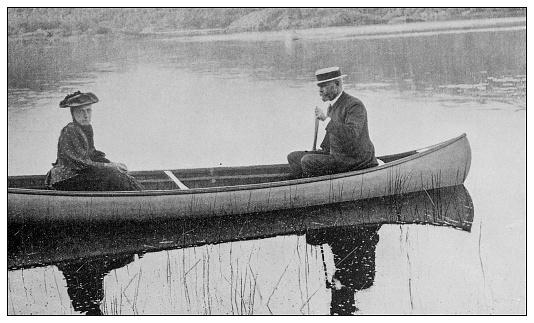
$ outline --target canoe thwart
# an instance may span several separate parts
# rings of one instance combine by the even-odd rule
[[[165,174],[174,181],[179,188],[185,190],[190,189],[182,183],[171,171],[165,170],[167,171],[164,171]]]

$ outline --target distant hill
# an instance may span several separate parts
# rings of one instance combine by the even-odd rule
[[[8,37],[15,38],[31,35],[45,37],[64,37],[80,35],[129,34],[169,31],[215,29],[225,33],[328,27],[337,26],[353,26],[391,23],[406,23],[420,21],[438,21],[464,19],[526,16],[526,8],[123,8],[8,8]]]

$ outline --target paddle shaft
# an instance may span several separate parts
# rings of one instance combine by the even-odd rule
[[[325,284],[327,289],[330,288],[331,288],[331,284],[328,278],[327,267],[326,268],[325,258],[324,254],[323,245],[321,245],[320,248],[322,258],[323,266],[325,277]]]
[[[315,118],[315,122],[314,139],[312,151],[316,151],[317,140],[318,132],[319,123],[319,119]]]

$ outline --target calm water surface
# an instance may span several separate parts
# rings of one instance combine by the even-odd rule
[[[345,90],[363,101],[367,108],[371,136],[379,156],[431,145],[466,132],[471,144],[473,160],[465,185],[474,210],[473,224],[468,231],[445,226],[413,224],[386,224],[368,227],[340,227],[323,235],[323,241],[310,242],[310,231],[277,231],[259,222],[250,225],[257,230],[245,242],[230,238],[212,242],[208,236],[188,245],[173,245],[177,238],[161,236],[149,243],[129,237],[141,249],[102,258],[86,258],[8,271],[8,314],[77,314],[95,311],[110,314],[329,314],[340,299],[355,298],[355,308],[344,309],[355,314],[514,314],[526,313],[526,163],[526,31],[520,29],[388,37],[252,41],[186,41],[173,39],[91,40],[48,45],[10,44],[8,50],[8,175],[44,174],[55,159],[58,131],[71,120],[68,112],[57,107],[64,95],[78,90],[96,92],[101,102],[92,109],[96,146],[112,160],[126,163],[133,170],[283,163],[289,151],[311,148],[313,137],[313,107],[322,104],[312,77],[316,69],[337,64],[346,75]],[[363,279],[353,296],[331,291],[325,284],[339,269],[340,248],[359,260],[349,275]],[[175,246],[163,251],[150,252],[150,243]],[[332,241],[329,237],[350,237],[349,241]],[[220,223],[221,229],[233,223]],[[102,250],[114,250],[110,244]]]

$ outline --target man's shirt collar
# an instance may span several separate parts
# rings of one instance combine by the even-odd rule
[[[342,90],[339,95],[331,101],[330,102],[329,104],[332,106],[335,104],[342,94],[343,92]]]

